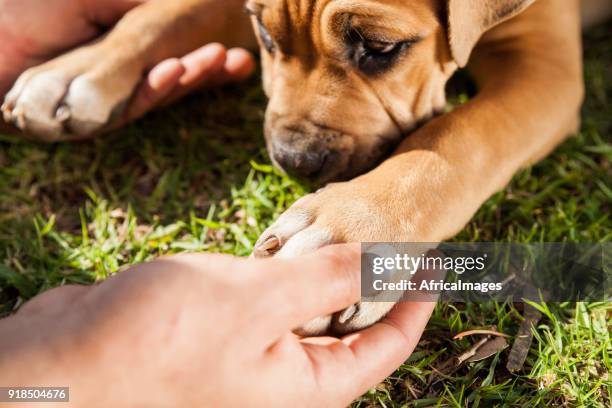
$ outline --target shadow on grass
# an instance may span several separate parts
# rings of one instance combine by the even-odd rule
[[[262,127],[265,105],[258,75],[247,83],[211,91],[185,99],[178,106],[148,115],[145,119],[112,134],[87,142],[46,145],[29,142],[16,137],[0,136],[0,281],[0,317],[15,309],[22,302],[49,288],[69,283],[89,284],[101,280],[131,264],[145,261],[159,255],[184,251],[223,252],[241,256],[248,255],[257,236],[287,207],[306,192],[304,188],[269,165],[264,146]]]
[[[112,134],[87,142],[47,145],[31,143],[12,137],[2,139],[0,161],[3,171],[0,187],[4,197],[0,206],[3,223],[12,217],[16,222],[36,210],[46,214],[62,214],[61,223],[78,213],[75,209],[87,199],[87,189],[121,207],[132,206],[138,216],[146,220],[155,215],[167,220],[195,211],[207,209],[212,199],[227,195],[230,186],[242,181],[249,170],[249,160],[262,156],[263,138],[261,128],[264,103],[258,88],[252,83],[247,86],[228,88],[190,97],[177,107],[152,114],[145,119]]]

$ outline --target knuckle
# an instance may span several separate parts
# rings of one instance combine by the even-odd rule
[[[303,199],[308,197],[304,197],[296,202],[280,216],[277,222],[287,221],[291,219],[300,218],[309,218],[312,216],[313,210],[310,205],[310,198],[305,201],[300,201]]]
[[[354,261],[356,254],[342,251],[338,251],[331,247],[323,250],[324,254],[325,266],[333,275],[338,285],[339,296],[347,301],[351,301],[356,293],[359,293],[360,285],[360,276],[359,263]]]
[[[315,212],[302,208],[294,208],[292,207],[280,216],[270,229],[276,231],[293,230],[298,231],[305,228],[310,225],[315,217]]]
[[[296,201],[294,203],[291,207],[291,208],[295,208],[303,206],[306,206],[315,199],[316,195],[316,193],[310,193],[300,198]]]

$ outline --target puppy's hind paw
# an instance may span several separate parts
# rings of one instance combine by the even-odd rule
[[[102,130],[121,113],[140,79],[140,71],[124,62],[114,61],[104,55],[102,50],[85,47],[30,69],[23,73],[6,96],[1,108],[3,118],[6,122],[15,126],[28,135],[50,142],[88,138]]]

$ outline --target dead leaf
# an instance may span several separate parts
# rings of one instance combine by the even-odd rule
[[[484,337],[486,338],[483,338],[467,351],[462,354],[458,357],[456,361],[457,361],[456,365],[458,366],[469,359],[470,358],[475,355],[479,348],[483,346],[489,339],[489,337]]]
[[[479,348],[475,354],[466,360],[468,362],[473,362],[480,361],[492,356],[501,351],[505,349],[509,346],[507,342],[504,337],[496,337],[488,341],[482,346]]]
[[[533,334],[532,330],[541,318],[541,313],[531,305],[526,303],[524,306],[524,319],[519,328],[518,333],[511,350],[506,367],[510,372],[515,372],[521,370],[523,366],[529,351],[533,338]]]

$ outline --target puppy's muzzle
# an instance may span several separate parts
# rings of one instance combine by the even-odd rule
[[[287,173],[298,178],[307,179],[312,182],[321,183],[336,179],[348,169],[353,149],[353,139],[337,131],[307,123],[273,127],[268,133],[268,145],[271,156],[274,162]]]
[[[320,151],[301,151],[293,149],[291,146],[286,146],[282,143],[278,143],[273,146],[273,159],[284,171],[293,176],[303,178],[312,178],[319,175],[327,163],[330,152]]]

